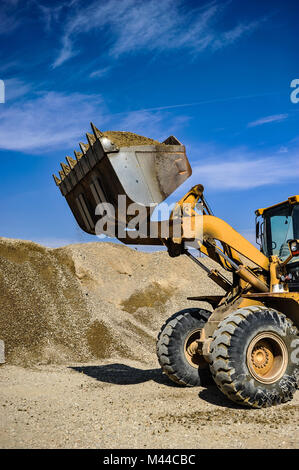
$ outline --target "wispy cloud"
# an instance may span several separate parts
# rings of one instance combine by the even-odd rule
[[[68,95],[52,91],[33,95],[30,100],[20,99],[0,108],[0,149],[37,153],[58,149],[62,153],[70,151],[77,147],[76,143],[85,139],[85,133],[89,128],[89,122],[94,121],[97,126],[103,130],[109,129],[131,131],[163,141],[169,134],[178,134],[179,139],[183,128],[188,124],[189,117],[185,115],[174,116],[168,109],[135,111],[124,114],[111,114],[107,105],[101,96],[75,93]],[[288,147],[288,162],[287,166],[281,155],[281,148],[272,151],[254,152],[245,147],[239,148],[223,149],[218,145],[202,144],[197,148],[188,149],[193,161],[193,173],[191,179],[186,182],[187,186],[200,182],[210,189],[223,191],[228,190],[244,190],[256,187],[277,184],[299,180],[299,169],[298,164],[299,150],[298,141],[293,143],[287,142]],[[26,85],[21,82],[15,81],[20,86],[20,90],[26,91]]]
[[[86,7],[74,9],[66,20],[61,48],[53,64],[54,68],[59,66],[72,57],[79,53],[78,40],[80,35],[95,31],[101,31],[103,34],[101,38],[102,45],[98,52],[103,53],[103,44],[110,56],[117,58],[124,54],[133,53],[140,51],[168,51],[178,49],[184,49],[193,55],[196,55],[208,48],[215,50],[225,47],[235,42],[242,36],[255,30],[263,19],[247,23],[236,24],[231,30],[223,31],[217,26],[222,13],[228,6],[230,2],[213,1],[195,9],[186,9],[182,0],[121,0],[108,0],[104,3],[93,2]]]
[[[2,0],[2,2],[5,6],[6,3],[6,5],[15,7],[20,1],[21,0]]]
[[[259,27],[262,22],[266,20],[266,18],[263,18],[258,21],[253,21],[247,24],[242,23],[237,25],[232,29],[228,31],[223,33],[219,39],[215,39],[212,45],[213,49],[221,49],[235,42],[240,38],[246,34],[249,34]]]
[[[17,78],[13,78],[9,79],[5,79],[5,98],[6,102],[9,102],[14,100],[15,99],[25,95],[31,90],[31,85]]]
[[[278,153],[288,153],[288,147],[284,146],[281,146],[278,151]]]
[[[257,152],[253,152],[246,148],[233,148],[229,150],[222,150],[215,147],[203,146],[199,151],[200,154],[206,156],[204,162],[193,165],[192,180],[199,182],[208,188],[219,191],[232,190],[244,190],[259,187],[298,181],[299,175],[299,168],[298,164],[299,152],[299,147],[293,147],[288,154],[287,164],[281,156],[274,151]]]
[[[36,94],[28,98],[11,103],[7,102],[0,110],[0,149],[13,150],[23,152],[45,152],[59,148],[67,149],[69,147],[73,150],[76,143],[85,139],[85,132],[90,131],[89,124],[91,120],[102,130],[112,129],[116,130],[131,131],[163,141],[169,135],[174,133],[188,123],[188,117],[184,115],[174,116],[166,111],[158,111],[152,112],[148,111],[130,112],[122,115],[110,113],[106,103],[100,95],[88,95],[77,93],[67,94],[50,91]],[[19,82],[20,88],[23,83]]]
[[[239,95],[215,98],[207,100],[203,100],[194,102],[177,104],[171,104],[157,107],[145,108],[135,111],[137,112],[150,111],[154,111],[167,110],[186,107],[191,107],[203,105],[221,103],[233,101],[245,100],[260,97],[272,96],[282,94],[278,91],[276,92],[266,92],[257,94],[243,95]],[[123,114],[122,112],[118,114]]]
[[[4,63],[0,63],[0,72],[2,73],[9,72],[13,69],[17,67],[20,68],[20,62],[16,60],[14,60]]]
[[[246,127],[254,127],[262,125],[269,123],[276,122],[280,122],[288,118],[288,114],[276,114],[278,115],[273,115],[264,117],[252,122],[248,123],[248,126]]]
[[[108,75],[112,67],[108,66],[100,69],[96,70],[89,74],[90,78],[101,78]]]
[[[105,122],[104,113],[104,105],[101,97],[96,95],[86,95],[75,93],[70,95],[54,92],[46,92],[23,102],[19,101],[11,105],[7,104],[0,108],[0,118],[1,122],[0,131],[0,148],[10,150],[15,150],[25,152],[44,149],[44,150],[56,148],[62,146],[74,145],[75,139],[82,135],[88,123],[93,119]]]
[[[55,27],[62,15],[65,15],[69,9],[78,3],[78,0],[60,1],[58,5],[47,6],[42,4],[39,0],[30,0],[31,5],[35,5],[40,14],[41,18],[44,23],[46,31],[50,31],[52,27]],[[17,1],[19,0],[14,0]]]
[[[127,113],[124,117],[120,119],[119,116],[112,117],[111,122],[116,121],[121,129],[125,131],[134,132],[141,135],[150,136],[160,141],[165,140],[168,136],[177,132],[189,123],[189,117],[185,115],[175,116],[165,111],[160,111],[154,112],[143,110],[145,111],[140,111]]]
[[[61,12],[65,5],[60,5],[53,7],[48,7],[43,5],[36,1],[36,3],[35,1],[37,7],[40,11],[42,20],[44,21],[46,31],[50,31],[52,26],[54,25],[60,16]]]
[[[17,7],[18,0],[2,0],[0,7],[0,35],[6,35],[11,33],[17,28],[21,21],[18,14],[16,10],[16,5]]]

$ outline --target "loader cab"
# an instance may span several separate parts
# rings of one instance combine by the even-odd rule
[[[290,253],[288,244],[288,240],[299,239],[299,196],[288,197],[288,200],[270,207],[256,210],[256,214],[257,218],[256,227],[257,242],[260,246],[263,253],[268,257],[275,255],[279,257],[283,261],[288,257]],[[299,262],[299,257],[295,256],[291,262]]]

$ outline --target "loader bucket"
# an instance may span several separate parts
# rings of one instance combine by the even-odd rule
[[[95,214],[97,206],[101,203],[108,203],[113,206],[115,222],[127,225],[132,216],[125,215],[119,211],[119,196],[125,196],[126,206],[133,203],[146,208],[148,216],[153,207],[160,203],[176,190],[191,174],[191,168],[185,152],[185,147],[172,135],[162,143],[148,138],[131,133],[113,131],[101,132],[91,123],[92,133],[86,133],[88,143],[79,143],[81,152],[74,151],[75,159],[67,156],[66,163],[61,163],[61,169],[58,177],[53,175],[56,184],[65,198],[79,226],[86,232],[90,234],[96,234],[95,226],[100,216]]]

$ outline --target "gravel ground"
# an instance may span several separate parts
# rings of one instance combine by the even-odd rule
[[[0,430],[0,444],[2,448],[99,448],[106,449],[155,448],[159,449],[184,448],[210,449],[221,448],[298,448],[299,440],[298,424],[299,410],[299,391],[292,402],[268,409],[259,410],[238,408],[221,394],[215,386],[207,388],[182,388],[174,385],[162,374],[154,360],[146,365],[135,361],[123,360],[118,362],[110,361],[74,364],[66,366],[38,366],[33,369],[27,369],[17,366],[5,365],[0,368],[1,391]]]

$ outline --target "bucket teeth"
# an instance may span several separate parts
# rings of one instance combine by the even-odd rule
[[[117,146],[107,137],[98,129],[97,129],[95,125],[91,122],[91,127],[93,131],[94,137],[100,141],[103,148],[105,152],[116,152],[119,150]]]
[[[54,174],[52,175],[55,182],[58,187],[61,182],[61,180]]]
[[[162,142],[163,144],[170,145],[182,145],[182,143],[174,136],[172,135],[170,136]]]
[[[90,133],[86,133],[87,140],[89,144],[90,147],[92,147],[92,146],[96,140],[96,139],[93,134]]]
[[[97,139],[101,137],[103,137],[103,133],[98,129],[97,129],[95,125],[91,122],[90,125],[91,123],[91,127],[95,138]]]
[[[70,168],[73,169],[77,162],[77,161],[69,156],[66,156],[66,160]]]
[[[65,177],[65,175],[63,171],[59,171],[59,174],[61,178],[61,181],[63,181]]]
[[[75,150],[74,149],[74,154],[76,158],[77,162],[78,161],[82,158],[83,154],[83,153],[78,152]]]
[[[79,144],[81,150],[83,154],[86,154],[87,150],[88,152],[89,146],[90,145],[81,142]]]
[[[62,162],[61,165],[61,167],[66,177],[68,174],[71,170],[71,168],[69,166]]]

